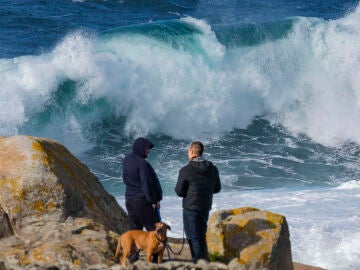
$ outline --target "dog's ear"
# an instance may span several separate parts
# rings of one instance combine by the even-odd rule
[[[170,230],[171,230],[171,227],[169,225],[165,224],[167,229]]]

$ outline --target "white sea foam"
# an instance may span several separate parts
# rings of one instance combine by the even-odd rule
[[[346,190],[347,189],[353,190],[354,189],[360,189],[360,181],[352,180],[354,181],[350,181],[340,184],[338,188],[338,189],[342,189]]]
[[[132,33],[116,33],[103,37],[81,32],[70,33],[52,51],[34,56],[26,56],[0,61],[0,98],[1,102],[0,123],[0,133],[7,135],[16,134],[37,112],[41,112],[50,101],[51,96],[67,79],[76,82],[76,97],[67,111],[45,130],[50,133],[43,136],[53,136],[63,142],[67,139],[61,126],[77,122],[73,135],[86,144],[85,134],[81,134],[84,123],[101,120],[103,112],[90,115],[77,113],[74,107],[83,105],[95,100],[104,100],[111,110],[105,113],[125,117],[126,121],[123,132],[129,135],[145,135],[151,133],[162,133],[178,138],[211,138],[235,128],[246,128],[256,116],[261,115],[274,123],[282,125],[295,134],[304,133],[319,143],[332,146],[352,141],[360,144],[360,129],[357,123],[360,116],[360,79],[358,75],[360,54],[360,14],[359,9],[341,19],[329,21],[305,18],[295,18],[293,29],[283,38],[248,47],[227,48],[218,41],[210,26],[204,21],[187,17],[182,20],[203,31],[192,35],[193,44],[174,47],[168,43],[140,32]]]
[[[292,253],[294,261],[321,267],[331,270],[343,270],[358,269],[360,265],[360,254],[359,227],[360,217],[358,209],[360,202],[358,189],[329,188],[327,189],[292,191],[282,189],[278,190],[225,192],[215,195],[213,208],[212,212],[221,209],[230,209],[239,207],[250,206],[284,215],[289,225]],[[171,225],[170,235],[176,237],[182,237],[183,229],[181,199],[174,196],[166,196],[162,203],[161,213],[163,220]],[[123,207],[125,198],[119,196],[118,201]]]

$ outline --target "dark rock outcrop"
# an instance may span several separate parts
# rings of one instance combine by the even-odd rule
[[[14,235],[14,232],[8,215],[2,208],[0,205],[0,239],[6,237],[8,237]]]

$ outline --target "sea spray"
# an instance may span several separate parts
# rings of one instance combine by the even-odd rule
[[[304,18],[294,18],[291,29],[284,30],[283,37],[266,40],[250,46],[230,47],[219,42],[214,32],[206,22],[188,17],[177,22],[154,25],[150,32],[145,26],[131,27],[99,35],[77,32],[68,35],[51,51],[35,56],[26,56],[1,61],[1,100],[7,100],[1,115],[1,133],[7,135],[15,134],[19,132],[36,133],[27,123],[32,123],[45,110],[50,110],[54,106],[53,93],[60,91],[63,84],[69,81],[74,83],[74,95],[62,112],[52,112],[52,117],[60,119],[66,124],[79,123],[76,132],[82,141],[86,141],[85,131],[87,127],[112,117],[124,117],[123,133],[134,136],[161,133],[177,138],[193,138],[213,134],[221,134],[237,128],[246,128],[256,116],[261,116],[273,123],[282,125],[295,134],[303,133],[316,141],[326,145],[336,145],[350,141],[358,142],[360,130],[354,123],[360,114],[358,103],[360,87],[357,71],[360,37],[357,29],[358,11],[344,18],[332,21]],[[65,142],[65,131],[59,130],[57,122],[42,123],[51,127],[45,129],[57,131],[50,135]],[[101,111],[100,115],[88,117],[85,107]],[[155,34],[164,27],[169,29],[165,38]],[[176,32],[177,27],[184,30]],[[101,103],[102,109],[96,103]]]

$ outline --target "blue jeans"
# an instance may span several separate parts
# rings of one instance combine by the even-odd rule
[[[207,223],[209,215],[209,212],[201,212],[187,209],[183,209],[183,216],[184,228],[185,232],[189,245],[191,253],[193,263],[195,263],[200,259],[209,260],[208,256],[208,252],[206,240]]]

